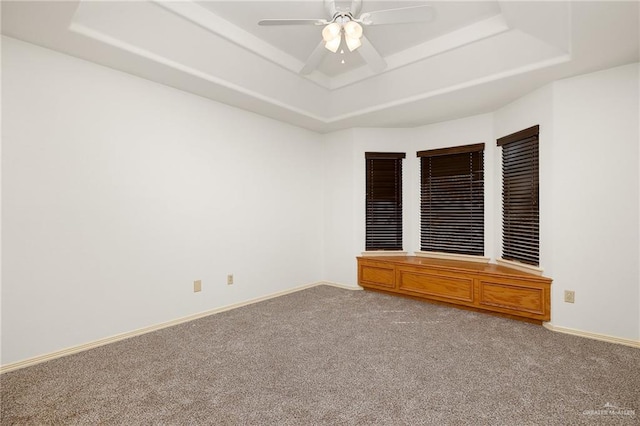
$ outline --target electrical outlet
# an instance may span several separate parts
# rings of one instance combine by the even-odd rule
[[[567,303],[575,303],[575,291],[565,290],[564,295],[564,301]]]
[[[233,285],[234,281],[233,274],[228,274],[227,277],[227,285]]]
[[[196,292],[200,292],[202,288],[202,284],[201,280],[195,280],[193,283],[193,291]]]

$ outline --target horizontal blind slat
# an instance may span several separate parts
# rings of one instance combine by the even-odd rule
[[[402,158],[406,157],[404,153],[375,153],[369,152],[365,154],[366,168],[366,185],[365,250],[402,250]]]
[[[502,197],[503,219],[503,249],[502,258],[535,265],[539,265],[539,170],[538,147],[538,134],[530,135],[535,127],[515,134],[527,135],[518,141],[513,135],[501,139],[504,144],[498,143],[502,148],[502,163],[503,185]]]
[[[421,157],[421,249],[425,251],[435,251],[473,255],[484,255],[484,194],[483,151],[456,153],[449,154],[445,151],[435,151],[423,151],[417,155]],[[438,155],[428,155],[436,152]]]

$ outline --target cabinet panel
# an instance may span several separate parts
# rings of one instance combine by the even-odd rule
[[[527,287],[486,281],[480,281],[480,290],[479,303],[481,306],[502,308],[520,312],[524,312],[544,316],[546,312],[545,305],[544,288]]]
[[[446,299],[452,299],[458,301],[473,302],[473,279],[467,278],[460,276],[457,277],[441,275],[427,272],[420,272],[398,268],[397,280],[399,289],[436,297]]]
[[[393,265],[386,265],[382,263],[370,262],[364,262],[360,265],[359,272],[359,281],[364,284],[372,285],[386,288],[395,289],[395,275]]]

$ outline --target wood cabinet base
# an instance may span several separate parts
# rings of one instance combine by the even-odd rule
[[[539,323],[550,320],[550,291],[551,279],[535,275],[498,265],[444,260],[410,256],[404,257],[379,257],[358,257],[358,282],[363,288],[408,296],[416,298],[458,306],[473,310],[496,313],[511,317]]]

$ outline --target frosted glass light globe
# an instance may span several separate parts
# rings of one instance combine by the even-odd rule
[[[349,51],[352,51],[356,49],[362,45],[360,38],[354,38],[346,36],[345,35],[345,40]]]
[[[334,22],[334,23],[329,24],[323,29],[322,33],[323,39],[325,42],[329,42],[340,36],[341,32],[341,28],[340,24]]]
[[[362,37],[363,31],[362,26],[356,22],[354,21],[350,21],[344,24],[344,28],[345,34],[348,37],[356,39],[360,39]]]
[[[340,33],[338,36],[331,40],[326,42],[324,47],[334,53],[336,53],[339,47],[341,42],[341,38]]]

